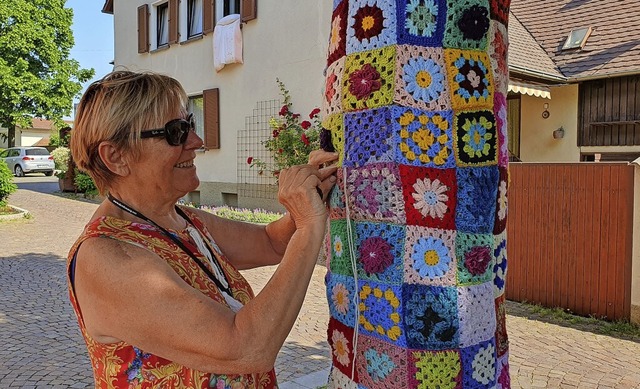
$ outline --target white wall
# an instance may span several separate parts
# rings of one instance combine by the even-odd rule
[[[205,35],[203,39],[183,44],[172,45],[169,49],[143,54],[137,54],[137,7],[148,2],[141,0],[116,0],[114,6],[115,40],[115,66],[124,66],[132,70],[151,70],[171,75],[180,81],[189,95],[197,95],[210,88],[220,88],[220,149],[207,151],[198,155],[196,163],[201,181],[212,182],[235,183],[237,178],[237,131],[244,129],[245,116],[250,116],[258,101],[270,100],[279,98],[279,91],[275,79],[280,78],[290,91],[295,110],[303,114],[320,105],[324,82],[323,76],[332,8],[332,2],[312,0],[263,0],[258,3],[258,18],[243,25],[244,64],[228,65],[217,74],[213,68],[212,34]]]
[[[520,157],[523,162],[580,162],[580,150],[577,145],[578,127],[578,85],[568,85],[564,86],[551,88],[551,99],[545,99],[526,95],[522,95],[521,106],[522,111],[521,120],[521,132]],[[553,139],[553,131],[561,127],[565,129],[564,139]],[[542,116],[545,102],[549,104],[548,110],[550,114],[546,120]]]

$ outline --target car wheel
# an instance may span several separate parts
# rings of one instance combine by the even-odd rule
[[[24,177],[24,172],[20,165],[16,165],[15,168],[15,176],[18,177]]]
[[[48,176],[52,176],[54,172],[52,171],[48,171],[44,173],[46,174],[44,175]]]

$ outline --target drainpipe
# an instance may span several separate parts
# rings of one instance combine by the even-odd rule
[[[634,166],[634,195],[633,218],[632,247],[631,298],[630,321],[636,324],[640,324],[640,158],[639,158],[630,163]]]

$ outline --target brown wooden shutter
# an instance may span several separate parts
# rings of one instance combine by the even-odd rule
[[[203,91],[204,108],[204,137],[205,135],[204,143],[206,149],[220,149],[220,129],[219,106],[219,88],[215,88]]]
[[[242,22],[246,22],[257,18],[257,0],[241,0],[241,18]]]
[[[203,34],[211,33],[214,30],[216,17],[215,16],[215,0],[203,0],[202,4],[203,6]]]
[[[178,27],[179,23],[179,0],[169,0],[168,13],[169,11],[169,31],[168,44],[176,44],[179,40],[179,31]]]
[[[143,5],[137,8],[138,36],[138,53],[145,53],[149,51],[149,20],[148,3]]]

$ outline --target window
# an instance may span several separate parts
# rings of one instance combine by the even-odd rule
[[[168,3],[164,3],[156,6],[156,47],[161,47],[169,44],[169,10]]]
[[[521,100],[519,95],[512,97],[510,96],[507,101],[507,112],[508,134],[508,148],[510,161],[520,161],[520,141],[521,125],[520,121],[521,115]]]
[[[592,31],[591,27],[583,28],[572,30],[566,40],[561,50],[579,49],[583,48]]]
[[[202,0],[188,0],[187,7],[187,39],[203,34],[203,9]]]
[[[232,14],[239,14],[240,12],[240,0],[224,0],[222,3],[224,4],[223,15],[221,16],[226,16]]]
[[[214,4],[209,0],[203,0],[203,33],[205,34],[213,32],[216,22],[225,16],[232,14],[241,14],[241,22],[247,22],[257,18],[257,0],[219,0],[214,2]]]
[[[202,95],[198,96],[189,98],[188,107],[188,111],[193,114],[196,124],[196,133],[200,138],[205,139],[204,130],[204,100]]]

